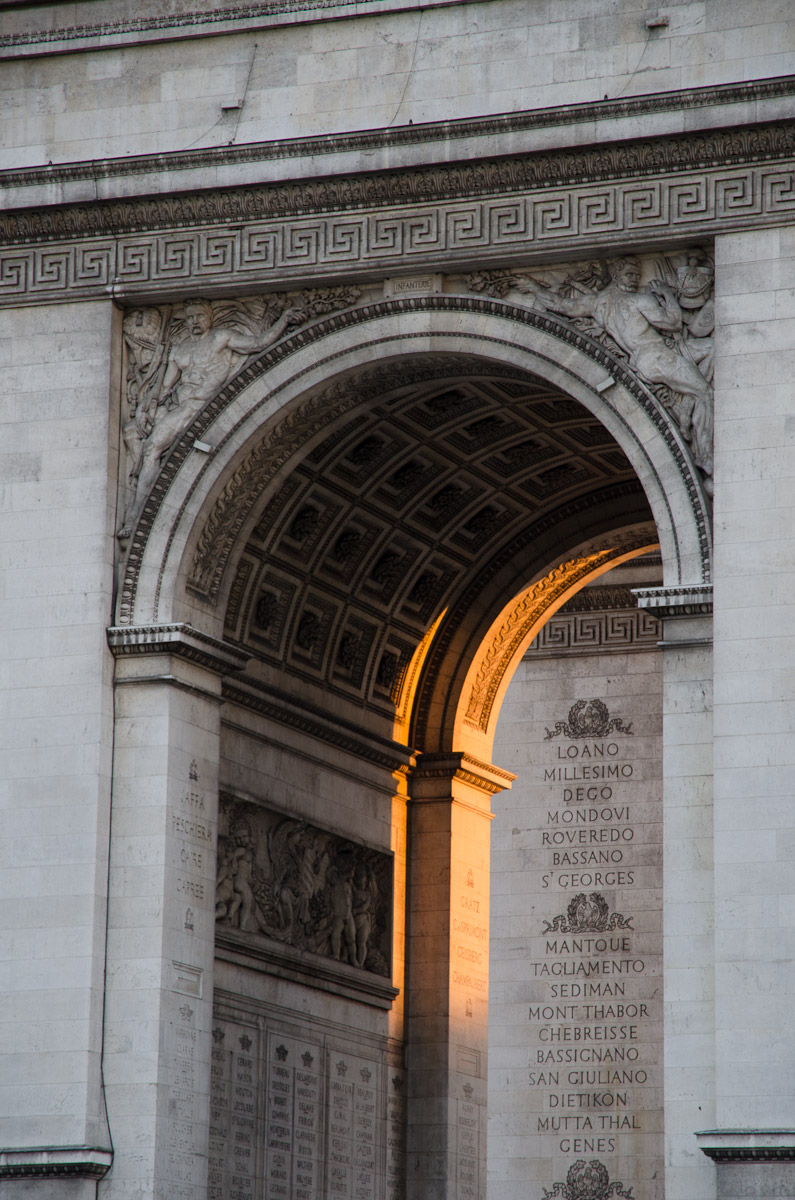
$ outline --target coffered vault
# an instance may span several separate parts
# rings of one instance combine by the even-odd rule
[[[661,538],[669,586],[700,588],[710,576],[707,512],[698,477],[671,422],[646,387],[608,350],[554,318],[496,300],[443,294],[357,307],[315,322],[252,360],[207,405],[168,456],[130,541],[119,596],[119,627],[180,619],[244,647],[255,658],[247,674],[314,701],[332,693],[341,710],[360,720],[363,703],[378,730],[392,734],[396,708],[407,714],[405,686],[413,656],[432,624],[445,614],[434,642],[432,678],[455,682],[428,730],[428,695],[415,716],[414,736],[450,745],[459,691],[480,644],[505,604],[581,550],[615,549],[617,533],[643,524],[636,547]]]

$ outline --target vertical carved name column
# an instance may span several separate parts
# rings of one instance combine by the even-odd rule
[[[210,1119],[210,1079],[215,910],[215,875],[221,674],[242,668],[246,656],[183,625],[110,629],[108,639],[116,659],[116,711],[110,867],[105,1073],[108,1116],[115,1148],[114,1168],[105,1185],[107,1196],[181,1200],[206,1200]],[[227,1104],[238,1098],[237,1064],[232,1064]]]
[[[532,848],[539,870],[528,873],[528,905],[536,924],[530,944],[528,1034],[530,1061],[528,1102],[532,1108],[535,1137],[531,1153],[539,1162],[552,1164],[553,1178],[574,1187],[585,1165],[620,1197],[633,1187],[639,1200],[658,1200],[662,1195],[662,943],[661,928],[662,838],[660,798],[656,777],[659,746],[653,731],[655,714],[616,715],[600,698],[577,700],[564,720],[552,721],[536,750],[538,776],[535,791],[540,802],[530,815],[535,827],[521,838]]]
[[[511,784],[515,776],[459,754],[423,755],[411,779],[409,886],[408,999],[407,1200],[485,1200],[485,1118],[488,1017],[488,944],[490,796]]]

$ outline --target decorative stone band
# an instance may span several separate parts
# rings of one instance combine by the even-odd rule
[[[399,11],[417,6],[416,0],[393,0],[393,4],[381,0],[262,0],[257,4],[240,4],[207,8],[203,6],[164,15],[160,12],[150,12],[125,20],[24,31],[0,36],[0,48],[25,48],[44,45],[57,50],[77,41],[92,48],[193,36],[208,29],[210,33],[232,33],[282,24],[286,18],[292,23],[297,20],[314,21],[325,18],[334,19],[346,15],[346,10],[355,8],[357,16],[385,10]],[[424,0],[422,8],[444,7],[456,0]]]
[[[322,711],[303,699],[299,705],[285,692],[269,688],[257,681],[246,679],[246,687],[238,683],[223,683],[222,698],[230,705],[236,705],[308,734],[312,737],[394,772],[406,773],[415,761],[412,751],[399,743],[366,731],[336,716],[332,710]]]
[[[445,799],[439,792],[438,783],[457,779],[489,795],[493,795],[502,790],[509,789],[518,776],[492,764],[483,762],[462,752],[453,752],[444,754],[424,754],[420,756],[412,777],[412,800],[429,801]]]
[[[112,1150],[83,1145],[79,1146],[54,1146],[17,1149],[0,1149],[0,1179],[86,1178],[98,1180],[104,1177],[113,1162]]]
[[[659,619],[705,615],[710,615],[713,610],[713,589],[711,584],[700,584],[695,586],[639,588],[632,589],[632,593],[637,599],[638,607],[649,612]]]
[[[222,675],[242,670],[251,654],[202,632],[187,623],[177,623],[165,625],[110,627],[107,631],[108,644],[115,658],[167,653],[175,655]]]
[[[795,1129],[728,1129],[700,1131],[695,1134],[699,1147],[703,1153],[717,1163],[758,1162],[795,1162]]]
[[[300,983],[381,1009],[390,1009],[400,990],[393,987],[389,981],[371,973],[358,970],[350,966],[271,941],[248,937],[240,932],[219,926],[216,930],[216,957],[224,961],[256,970],[266,970],[269,975]]]
[[[561,255],[606,254],[674,236],[678,242],[787,221],[795,214],[795,126],[782,121],[774,125],[573,150],[342,177],[280,185],[223,189],[210,193],[5,212],[0,218],[0,303],[41,302],[112,296],[120,301],[208,294],[213,289],[252,289],[323,285],[325,280],[424,271],[460,271],[548,262]]]

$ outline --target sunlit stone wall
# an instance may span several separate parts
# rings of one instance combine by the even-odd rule
[[[636,1200],[663,1200],[661,665],[656,622],[634,609],[628,589],[604,586],[587,589],[550,622],[524,659],[505,699],[495,744],[494,760],[519,775],[512,790],[495,797],[492,854],[489,1109],[489,1196],[495,1200],[540,1200],[592,1178],[598,1194],[633,1195]]]

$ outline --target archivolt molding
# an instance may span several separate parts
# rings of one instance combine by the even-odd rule
[[[195,295],[217,288],[235,291],[307,285],[341,275],[348,279],[415,270],[470,270],[482,265],[533,264],[556,255],[581,254],[584,243],[600,254],[674,237],[680,241],[787,220],[795,211],[795,123],[781,123],[552,152],[230,190],[8,212],[0,219],[0,303],[72,301],[76,298]]]
[[[626,365],[589,336],[552,316],[483,297],[439,295],[391,300],[335,314],[272,347],[248,365],[209,403],[172,449],[145,504],[133,534],[123,572],[118,618],[120,625],[134,620],[135,598],[146,547],[168,489],[190,455],[195,440],[204,437],[211,424],[252,382],[308,344],[319,346],[324,336],[391,316],[422,312],[447,312],[507,318],[514,323],[552,335],[563,345],[581,351],[631,394],[664,443],[688,494],[688,506],[697,530],[702,580],[710,578],[710,535],[707,505],[683,442],[659,403]],[[332,420],[385,388],[393,377],[394,365],[387,364],[356,380],[340,378],[293,410],[247,453],[213,503],[195,543],[188,584],[190,590],[215,606],[218,602],[225,569],[239,533],[264,486],[297,449]],[[193,480],[171,526],[160,569],[162,577],[176,529],[197,487],[206,488],[214,460],[242,428],[250,425],[258,407],[275,399],[273,390],[239,420],[216,445]],[[513,369],[499,363],[500,340],[483,335],[481,324],[473,351],[482,357],[487,346],[495,352],[488,365],[496,374]],[[399,378],[410,383],[412,370],[427,379],[434,366],[426,354],[413,361],[402,358]],[[598,401],[616,414],[630,439],[635,438],[607,395]],[[675,540],[677,525],[659,477],[656,482],[669,508],[669,525]],[[402,336],[403,352],[413,336],[427,340],[427,334]],[[636,448],[656,476],[645,449],[636,443]],[[527,343],[519,333],[510,348]],[[311,369],[315,369],[318,359],[314,355]]]
[[[504,678],[521,647],[528,640],[540,621],[554,609],[572,589],[602,568],[631,553],[652,546],[656,540],[656,531],[652,526],[613,538],[610,546],[579,556],[557,566],[520,596],[494,633],[481,658],[479,667],[470,687],[464,722],[485,732],[489,729],[494,704]]]

